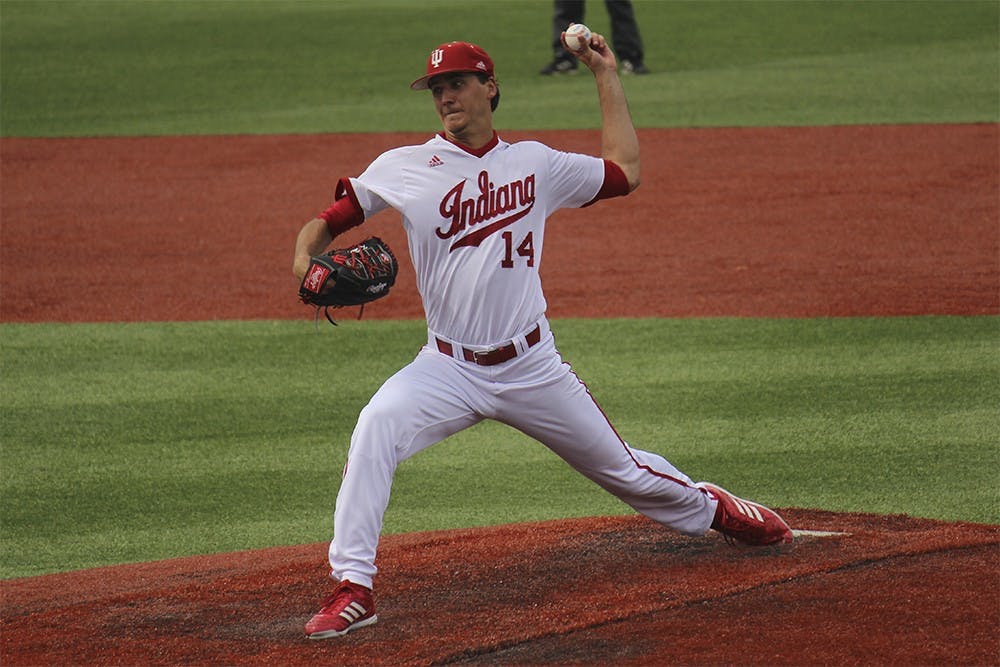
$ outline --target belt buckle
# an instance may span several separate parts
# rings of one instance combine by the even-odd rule
[[[490,355],[496,352],[498,348],[493,348],[485,350],[476,350],[472,352],[473,358],[476,364],[480,363],[481,358],[485,359]]]

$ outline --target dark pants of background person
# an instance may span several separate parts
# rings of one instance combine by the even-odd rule
[[[626,60],[636,63],[644,63],[644,53],[641,39],[631,0],[604,0],[610,18],[612,46],[620,60]],[[585,0],[554,0],[554,7],[552,27],[553,41],[553,50],[556,57],[568,56],[561,43],[561,33],[572,23],[584,23]]]

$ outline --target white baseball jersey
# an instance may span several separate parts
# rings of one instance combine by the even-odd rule
[[[393,149],[379,156],[359,177],[349,179],[366,219],[389,206],[401,212],[430,332],[471,346],[488,346],[508,340],[537,322],[547,310],[539,276],[544,240],[544,220],[559,208],[583,206],[595,198],[604,181],[604,164],[601,158],[558,151],[533,140],[510,144],[496,138],[481,151],[472,152],[437,135],[424,144]]]

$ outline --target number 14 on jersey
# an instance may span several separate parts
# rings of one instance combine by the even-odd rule
[[[528,267],[534,267],[534,261],[533,232],[529,231],[527,235],[520,242],[515,249],[514,242],[513,232],[509,231],[504,231],[502,235],[505,245],[505,254],[501,264],[502,268],[513,268],[515,264],[514,254],[522,258],[526,258]]]

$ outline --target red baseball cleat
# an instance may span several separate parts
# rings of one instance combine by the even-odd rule
[[[371,590],[348,581],[340,583],[331,595],[327,597],[320,611],[315,614],[305,626],[306,635],[310,639],[322,639],[340,637],[351,631],[376,623],[377,619]]]
[[[717,509],[711,528],[723,534],[727,540],[750,546],[764,546],[793,543],[792,531],[782,518],[774,511],[760,504],[739,498],[719,487],[709,483],[702,482],[696,485],[707,492],[718,501]]]

